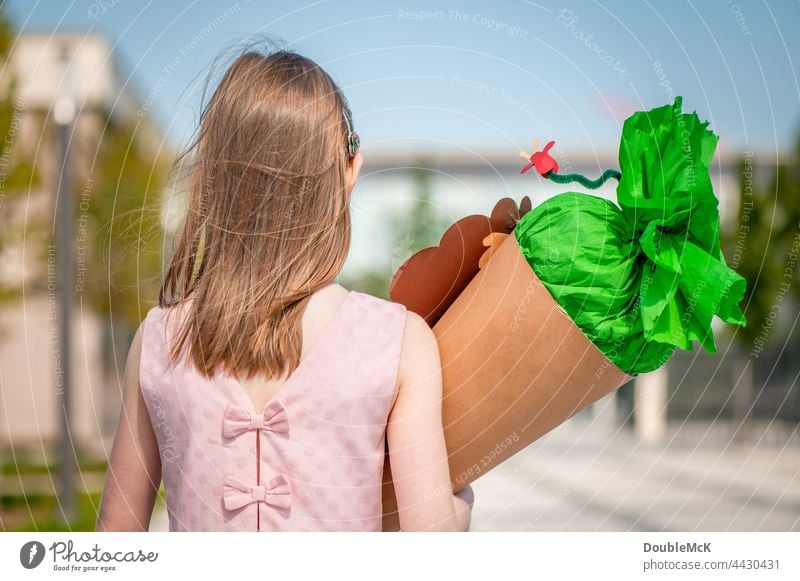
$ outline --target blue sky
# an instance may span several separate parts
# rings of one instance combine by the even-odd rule
[[[799,2],[694,1],[644,2],[401,2],[393,4],[361,1],[269,2],[250,0],[134,2],[130,0],[50,1],[13,0],[5,5],[18,31],[104,32],[116,43],[117,58],[142,100],[151,99],[153,116],[176,146],[191,132],[199,110],[200,89],[213,59],[230,46],[261,36],[277,38],[320,63],[340,83],[350,101],[365,149],[512,152],[530,148],[533,138],[556,139],[560,148],[582,152],[617,148],[622,120],[634,110],[664,105],[676,94],[684,96],[684,110],[696,110],[720,136],[720,151],[754,149],[767,156],[788,151],[800,130],[799,40],[792,25],[800,21]]]

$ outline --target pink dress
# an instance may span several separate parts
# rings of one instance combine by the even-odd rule
[[[177,365],[167,360],[168,340],[174,331],[178,310],[154,307],[144,320],[140,373],[140,386],[158,442],[171,531],[381,531],[381,487],[384,457],[385,430],[397,378],[406,314],[405,306],[351,290],[330,322],[271,401],[259,413],[236,378],[219,369],[212,379],[204,378],[185,358]]]

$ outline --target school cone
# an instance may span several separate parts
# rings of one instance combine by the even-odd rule
[[[447,229],[438,247],[427,248],[412,256],[395,274],[389,296],[426,319],[437,337],[443,369],[443,423],[453,487],[456,492],[564,421],[639,374],[653,371],[666,363],[677,348],[691,350],[695,341],[711,354],[716,352],[712,318],[743,327],[747,321],[739,305],[745,297],[746,281],[726,264],[720,248],[718,203],[709,172],[718,138],[695,113],[682,113],[682,98],[676,95],[673,104],[633,113],[623,124],[619,154],[620,171],[609,167],[596,180],[577,173],[563,174],[548,152],[554,141],[532,155],[521,153],[528,161],[521,173],[534,169],[543,178],[558,184],[576,183],[587,189],[597,189],[610,179],[617,180],[617,203],[597,196],[568,191],[552,196],[533,209],[527,196],[518,207],[509,197],[499,201],[490,216],[468,216]],[[384,485],[385,529],[397,528],[396,503],[388,465]]]
[[[432,327],[440,349],[443,386],[443,424],[449,459],[450,475],[455,493],[538,439],[578,412],[619,387],[631,379],[598,350],[564,312],[527,263],[513,235],[505,235],[489,259]],[[383,491],[384,531],[398,530],[397,507],[388,453],[385,459]],[[395,277],[399,280],[405,275],[402,268]]]

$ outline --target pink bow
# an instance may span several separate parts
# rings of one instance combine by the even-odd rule
[[[223,435],[227,438],[233,438],[248,430],[268,430],[274,432],[287,432],[289,428],[286,410],[280,401],[276,400],[268,405],[263,414],[255,414],[237,405],[231,404],[226,408],[223,423]]]
[[[251,503],[262,502],[279,508],[288,509],[291,504],[291,488],[288,481],[284,475],[276,475],[267,486],[254,486],[245,484],[231,476],[225,476],[222,487],[224,506],[226,510],[236,510]]]

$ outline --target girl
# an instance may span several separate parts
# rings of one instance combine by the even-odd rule
[[[470,489],[453,496],[441,420],[441,370],[436,339],[424,320],[401,305],[343,288],[334,282],[350,248],[349,198],[363,161],[347,101],[330,76],[311,60],[284,50],[269,54],[248,50],[231,64],[201,116],[198,137],[188,151],[192,153],[188,214],[156,306],[148,312],[132,343],[126,368],[122,412],[113,447],[96,529],[147,531],[156,494],[163,476],[170,530],[288,531],[293,530],[382,530],[381,487],[386,442],[389,451],[401,530],[468,530],[472,500]]]

